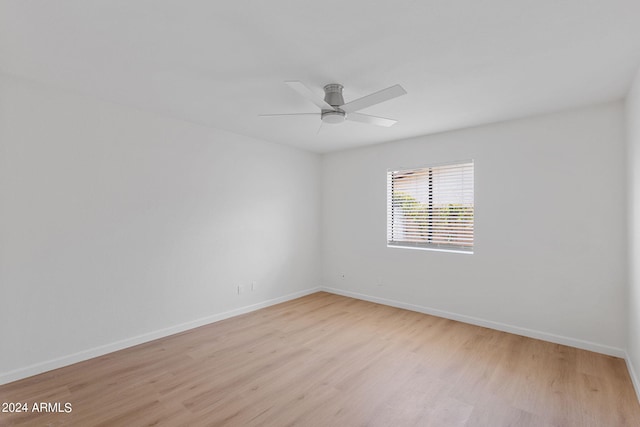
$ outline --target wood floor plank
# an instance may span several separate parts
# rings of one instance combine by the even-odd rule
[[[15,382],[0,387],[0,402],[71,402],[72,413],[0,413],[0,426],[225,426],[492,426],[640,426],[640,408],[625,363],[621,359],[409,311],[321,292]]]

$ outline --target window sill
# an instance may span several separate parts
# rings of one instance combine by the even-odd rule
[[[406,245],[391,245],[387,244],[387,248],[410,249],[428,251],[443,252],[454,253],[467,254],[471,255],[475,252],[472,250],[457,249],[449,248],[429,247]]]

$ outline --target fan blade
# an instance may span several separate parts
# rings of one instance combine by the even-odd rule
[[[317,116],[321,114],[319,113],[284,113],[282,114],[261,114],[257,116],[262,117],[267,117],[286,116],[305,116],[312,115]]]
[[[360,110],[379,103],[398,97],[407,93],[401,85],[395,85],[390,87],[352,101],[340,106],[341,109],[348,113]]]
[[[350,120],[379,126],[388,127],[393,125],[398,122],[395,120],[374,116],[357,113],[350,113],[346,115],[346,120]]]
[[[334,110],[334,107],[327,103],[324,98],[320,97],[299,81],[285,81],[285,83],[299,94],[316,105],[317,106],[322,109],[327,109]]]

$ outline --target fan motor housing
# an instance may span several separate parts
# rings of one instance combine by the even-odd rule
[[[346,117],[346,113],[342,110],[338,108],[334,110],[322,110],[321,117],[322,121],[326,123],[333,124],[338,124],[344,122]]]
[[[330,105],[334,107],[338,107],[344,105],[344,99],[342,94],[343,88],[342,84],[331,83],[333,84],[328,84],[324,86],[325,95],[324,100]]]
[[[322,111],[321,118],[323,122],[333,124],[343,123],[346,117],[346,113],[338,107],[344,105],[344,101],[342,93],[343,87],[341,84],[333,83],[324,86],[325,97],[324,98],[325,102],[335,108],[335,110],[323,109]]]

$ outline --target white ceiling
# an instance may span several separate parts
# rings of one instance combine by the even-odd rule
[[[165,115],[270,141],[324,152],[437,132],[623,98],[640,61],[640,0],[341,0],[216,1],[212,0],[0,0],[0,71]],[[386,129],[349,121],[337,126],[326,125],[318,135],[319,117],[257,117],[262,113],[315,112],[317,108],[282,83],[286,80],[300,80],[321,94],[324,83],[343,83],[346,102],[399,82],[409,93],[361,112],[399,120],[395,126]]]

